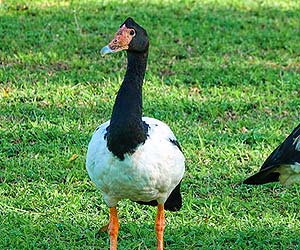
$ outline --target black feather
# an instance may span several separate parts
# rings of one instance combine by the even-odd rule
[[[284,142],[277,147],[264,162],[259,172],[248,178],[242,183],[246,184],[257,185],[271,182],[275,182],[279,181],[280,174],[277,170],[279,166],[286,165],[293,165],[297,162],[300,163],[300,150],[295,148],[299,139],[300,133],[300,123],[292,132],[284,141]]]
[[[170,138],[169,141],[173,144],[178,147],[181,152],[182,152],[181,146],[180,145],[178,141]]]

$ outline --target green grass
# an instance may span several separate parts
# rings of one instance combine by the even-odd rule
[[[300,187],[296,185],[288,189],[276,184],[253,187],[236,185],[257,170],[268,155],[291,131],[299,123],[300,91],[300,8],[299,1],[276,0],[272,1],[205,0],[201,1],[150,1],[146,4],[139,1],[38,1],[5,1],[0,1],[0,243],[0,249],[108,249],[108,234],[97,234],[99,228],[108,222],[108,210],[101,196],[89,179],[85,167],[85,155],[92,132],[101,123],[109,119],[115,95],[124,75],[126,61],[125,52],[101,58],[98,51],[110,41],[119,26],[130,15],[149,31],[151,42],[149,61],[144,87],[144,114],[167,122],[175,133],[183,148],[186,158],[186,172],[182,188],[185,205],[179,213],[166,213],[167,225],[165,232],[166,250],[199,249],[300,249],[300,226],[299,201]],[[154,228],[155,208],[143,207],[128,201],[122,201],[119,206],[120,220],[119,249],[155,249],[156,242]],[[74,160],[69,159],[75,154],[79,156]]]

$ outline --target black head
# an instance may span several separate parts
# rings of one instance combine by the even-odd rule
[[[124,24],[127,28],[131,29],[131,34],[134,33],[136,33],[129,44],[129,46],[128,50],[139,52],[143,52],[147,50],[149,46],[149,42],[147,33],[145,29],[143,28],[138,24],[130,17],[126,19],[126,21],[119,27],[121,28]]]
[[[106,46],[102,48],[101,53],[103,55],[119,51],[124,50],[135,52],[143,52],[147,51],[149,46],[149,42],[146,30],[144,29],[139,25],[130,17],[125,20],[125,21],[120,27],[120,28],[115,35],[114,39]]]

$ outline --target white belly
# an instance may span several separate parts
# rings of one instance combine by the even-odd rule
[[[100,190],[102,190],[104,199],[108,206],[115,206],[120,199],[127,198],[136,201],[147,201],[156,200],[160,203],[164,203],[168,197],[170,193],[181,180],[184,172],[184,157],[178,147],[172,144],[169,139],[176,139],[167,125],[157,120],[150,118],[143,118],[150,127],[149,132],[149,136],[144,144],[139,146],[135,152],[131,155],[125,154],[125,159],[122,161],[111,153],[106,146],[106,140],[104,140],[104,135],[109,122],[105,123],[95,132],[89,145],[86,164],[89,175],[92,180]]]

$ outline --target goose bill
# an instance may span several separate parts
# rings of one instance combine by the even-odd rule
[[[101,50],[100,52],[102,56],[103,56],[110,53],[114,52],[114,51],[110,49],[108,45],[106,46],[104,46]]]

